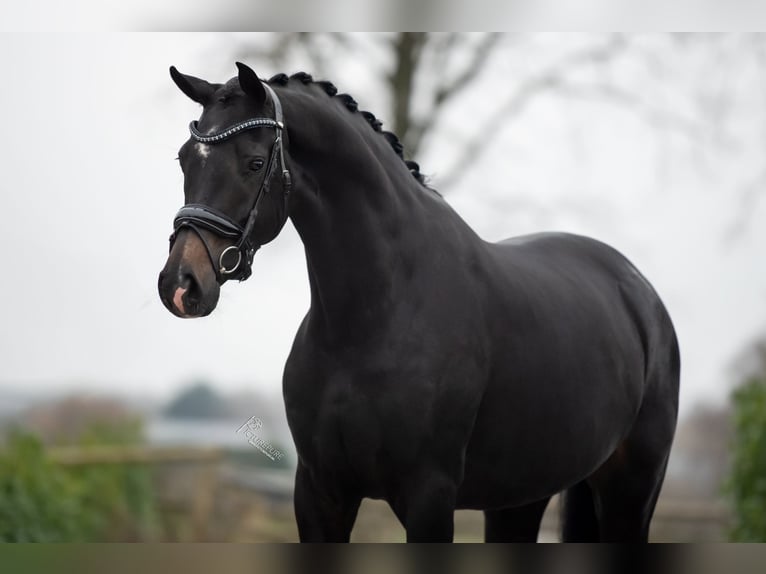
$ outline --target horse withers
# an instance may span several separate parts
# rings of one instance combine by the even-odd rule
[[[489,244],[478,237],[440,195],[426,185],[416,163],[403,161],[401,143],[348,95],[303,73],[261,81],[249,67],[238,63],[238,76],[220,85],[171,70],[172,79],[185,94],[203,107],[178,155],[184,175],[185,205],[176,216],[168,260],[159,277],[159,295],[170,312],[182,317],[204,317],[216,308],[220,287],[230,279],[246,280],[256,250],[276,237],[290,217],[305,247],[312,304],[297,332],[284,372],[282,391],[298,458],[293,501],[301,541],[348,541],[362,498],[385,499],[405,528],[408,541],[452,541],[455,508],[484,510],[486,541],[534,541],[549,497],[564,490],[563,539],[569,541],[646,541],[674,435],[678,407],[679,351],[672,323],[655,290],[627,259],[610,247],[593,239],[564,233],[542,233]]]

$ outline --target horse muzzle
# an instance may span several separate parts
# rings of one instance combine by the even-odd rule
[[[197,318],[207,316],[216,308],[220,293],[220,288],[216,281],[206,281],[201,279],[190,270],[179,268],[178,272],[171,272],[167,267],[160,272],[158,282],[158,289],[161,301],[170,312],[181,318]]]

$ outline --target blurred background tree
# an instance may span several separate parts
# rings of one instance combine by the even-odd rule
[[[228,411],[226,404],[216,391],[207,382],[198,382],[190,385],[179,393],[163,411],[166,416],[174,418],[193,418],[200,419],[224,417]]]
[[[115,398],[84,393],[78,393],[33,405],[23,413],[23,427],[38,438],[47,446],[77,443],[87,437],[98,439],[99,431],[106,433],[104,438],[111,442],[137,443],[143,439],[140,416],[119,399]],[[111,436],[121,434],[125,436]]]
[[[734,392],[732,396],[734,408],[734,435],[731,470],[726,486],[726,490],[731,500],[734,517],[731,539],[738,542],[766,542],[766,344],[760,343],[755,349],[757,367]]]
[[[51,460],[40,437],[27,430],[17,430],[8,435],[0,452],[0,542],[76,542],[153,540],[158,532],[159,518],[149,468],[125,464],[96,465],[77,467],[65,467]],[[89,426],[73,444],[80,446],[140,445],[142,439],[141,426],[134,422],[122,423],[118,421]]]
[[[435,182],[442,193],[451,192],[504,130],[536,103],[547,98],[563,98],[574,104],[603,104],[616,107],[649,124],[666,149],[668,138],[679,138],[702,166],[707,153],[736,149],[741,119],[734,113],[740,97],[737,84],[746,74],[757,73],[761,87],[766,93],[766,36],[761,34],[730,34],[572,35],[564,42],[560,36],[484,33],[426,33],[404,32],[384,34],[304,33],[273,34],[241,39],[234,57],[271,62],[280,72],[295,61],[310,62],[313,76],[335,80],[342,69],[365,77],[354,89],[362,87],[387,101],[388,112],[376,114],[403,141],[405,158],[420,161],[429,154],[435,138],[448,138],[457,147],[456,161],[439,172]],[[741,218],[745,219],[766,183],[766,163],[755,173],[749,174],[737,190],[742,203]],[[766,152],[766,125],[762,126],[761,144]],[[456,120],[455,109],[470,109]],[[339,85],[340,92],[352,88]]]

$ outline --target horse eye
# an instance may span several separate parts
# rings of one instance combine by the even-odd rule
[[[256,171],[261,170],[264,165],[264,163],[263,159],[257,158],[259,159],[252,160],[249,165],[250,170]]]

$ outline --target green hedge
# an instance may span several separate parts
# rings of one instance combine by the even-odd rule
[[[746,542],[766,542],[766,380],[759,378],[753,378],[733,393],[735,437],[731,473],[726,486],[727,493],[731,498],[734,517],[734,522],[730,535],[731,541]]]
[[[138,465],[96,465],[64,467],[49,460],[39,439],[28,433],[12,432],[0,453],[0,542],[83,542],[152,539],[157,528],[158,517],[149,469]],[[136,442],[137,428],[131,427],[94,427],[82,439],[80,444],[130,444]]]

